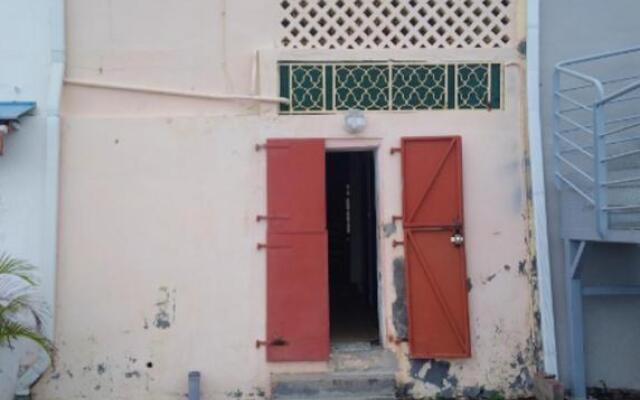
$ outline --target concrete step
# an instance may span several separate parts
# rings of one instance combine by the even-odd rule
[[[375,372],[373,371],[386,372],[393,374],[397,369],[397,360],[393,352],[386,350],[379,346],[362,345],[358,346],[344,344],[339,345],[334,345],[330,361],[330,369],[335,372],[348,371]]]
[[[285,399],[289,400],[300,399],[332,399],[383,400],[395,398],[395,374],[386,372],[344,372],[313,373],[297,374],[281,374],[272,376],[272,399]]]
[[[343,396],[328,395],[323,397],[306,397],[292,396],[294,397],[286,396],[281,396],[273,397],[273,399],[284,400],[307,400],[311,399],[316,400],[332,400],[336,399],[343,400],[396,400],[397,398],[395,395],[391,396],[373,395],[359,396],[355,396],[351,394],[346,394]]]

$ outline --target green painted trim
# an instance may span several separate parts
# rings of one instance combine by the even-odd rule
[[[501,74],[502,68],[501,64],[491,64],[491,100],[490,104],[493,109],[500,109],[502,105],[501,104],[501,100],[502,94],[501,92],[502,88],[501,81],[502,83]]]
[[[455,91],[456,83],[456,65],[447,65],[447,109],[455,109],[456,107],[456,89]]]
[[[325,65],[325,80],[324,84],[325,90],[325,107],[327,111],[334,111],[334,106],[333,102],[334,98],[333,89],[333,75],[334,65]]]
[[[287,64],[279,64],[279,77],[280,93],[280,97],[287,98],[285,99],[290,99],[290,90],[289,86],[290,72],[290,66]],[[280,113],[286,113],[290,112],[291,108],[291,104],[286,104],[280,103]]]
[[[503,65],[498,63],[431,64],[427,63],[403,62],[382,64],[373,62],[286,62],[282,61],[278,63],[280,96],[291,100],[291,104],[280,104],[280,114],[314,114],[320,112],[334,112],[355,108],[370,111],[390,110],[395,111],[420,110],[463,110],[502,109]]]

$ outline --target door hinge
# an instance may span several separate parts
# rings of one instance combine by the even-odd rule
[[[285,145],[265,144],[256,144],[255,147],[255,151],[258,152],[262,150],[275,149],[287,149],[291,146]]]
[[[262,340],[256,340],[256,348],[271,346],[285,346],[289,344],[287,341],[285,341],[282,337],[278,337],[270,341]]]
[[[270,249],[283,249],[292,248],[292,246],[282,245],[271,245],[264,243],[258,243],[256,246],[257,250]]]
[[[261,215],[257,215],[256,217],[256,221],[259,222],[265,220],[285,220],[289,219],[289,216],[277,216]]]

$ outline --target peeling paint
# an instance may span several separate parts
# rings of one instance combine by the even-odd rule
[[[391,222],[393,223],[388,223],[383,225],[383,230],[384,236],[388,238],[389,237],[398,231],[395,223]]]
[[[405,339],[408,335],[408,319],[406,306],[405,291],[404,260],[401,256],[393,260],[393,276],[396,295],[396,299],[392,305],[393,315],[393,324],[396,332],[396,336],[400,339]]]
[[[225,393],[227,397],[238,399],[242,398],[243,394],[243,392],[239,389],[236,390],[231,392],[229,392]]]
[[[433,384],[441,388],[444,386],[445,380],[448,376],[449,371],[450,367],[450,363],[446,361],[435,361],[431,363],[431,367],[428,369],[424,380],[429,383]]]
[[[523,275],[527,274],[526,273],[526,265],[527,261],[526,260],[522,260],[518,262],[518,272]]]
[[[166,287],[159,287],[159,299],[156,303],[157,311],[154,320],[154,326],[159,329],[169,329],[175,320],[175,313],[176,309],[175,298],[175,288],[172,292]]]
[[[125,378],[129,379],[132,378],[139,378],[141,377],[141,373],[139,371],[135,370],[134,371],[128,372],[127,372],[124,374]]]
[[[445,382],[449,376],[450,363],[446,361],[418,360],[411,360],[411,375],[415,378],[427,383],[429,383],[441,388],[445,385]]]
[[[105,364],[101,363],[97,365],[97,373],[100,375],[104,374],[106,372],[106,368]]]
[[[519,373],[510,385],[509,385],[512,390],[525,391],[530,390],[533,386],[533,381],[530,373],[528,367],[522,367]]]

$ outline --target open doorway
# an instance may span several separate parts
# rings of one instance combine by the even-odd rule
[[[376,198],[374,156],[373,151],[342,151],[327,153],[326,160],[327,224],[329,238],[330,327],[332,343],[361,342],[379,345],[377,249],[376,226]]]

